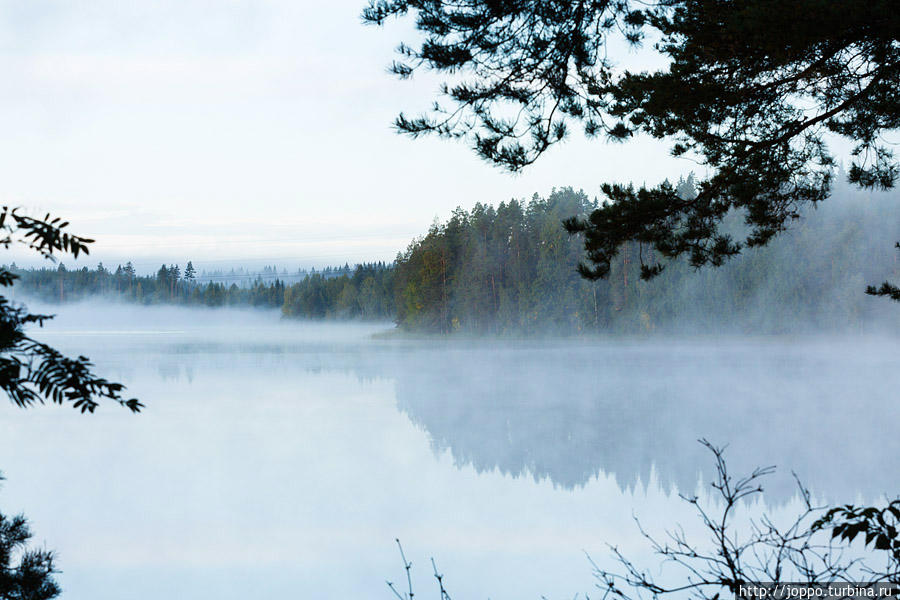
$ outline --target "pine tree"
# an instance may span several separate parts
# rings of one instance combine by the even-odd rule
[[[673,155],[690,157],[704,164],[709,177],[696,182],[696,197],[686,202],[671,184],[633,188],[610,182],[601,187],[609,202],[566,221],[568,232],[582,234],[586,260],[580,271],[586,278],[605,278],[627,242],[643,244],[668,261],[683,255],[694,266],[719,266],[746,248],[762,246],[786,230],[802,209],[829,197],[837,172],[828,137],[842,137],[852,145],[847,181],[863,188],[893,188],[900,168],[885,134],[900,127],[900,15],[895,0],[669,0],[665,2],[523,2],[515,0],[371,0],[362,15],[365,22],[380,26],[393,17],[414,19],[418,40],[398,45],[399,57],[389,69],[402,79],[422,70],[448,77],[432,106],[419,116],[397,115],[395,129],[414,138],[429,135],[467,142],[482,159],[512,171],[524,169],[579,127],[589,137],[624,141],[642,134],[670,142]],[[640,72],[617,69],[617,56],[607,54],[618,40],[639,48],[647,38],[657,42],[642,46],[658,69]],[[749,227],[738,236],[722,227],[727,215],[739,212]],[[661,274],[662,265],[640,264],[643,279]]]
[[[54,578],[55,570],[53,552],[43,549],[35,549],[29,546],[32,535],[27,521],[23,515],[8,517],[0,513],[0,599],[17,600],[48,600],[58,597],[61,591]],[[0,481],[4,481],[1,474]]]
[[[54,566],[53,551],[30,548],[28,543],[31,539],[31,531],[24,516],[18,515],[10,518],[0,513],[0,598],[12,600],[49,600],[60,595],[60,590],[53,575],[58,572]],[[4,478],[0,474],[0,482]]]
[[[170,297],[174,300],[177,294],[178,288],[178,283],[180,279],[181,275],[180,270],[178,265],[172,265],[169,270],[170,288]]]

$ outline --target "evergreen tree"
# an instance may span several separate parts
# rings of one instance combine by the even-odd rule
[[[719,266],[745,248],[761,246],[786,229],[802,207],[822,201],[831,193],[836,165],[824,142],[827,135],[843,136],[854,144],[848,181],[864,188],[892,188],[899,171],[892,150],[881,134],[900,127],[900,12],[892,0],[676,0],[654,3],[620,0],[608,2],[523,2],[516,0],[372,0],[362,14],[365,21],[379,26],[392,17],[414,16],[422,41],[399,46],[400,57],[390,69],[403,79],[422,69],[451,76],[431,110],[415,118],[399,114],[396,129],[414,137],[427,134],[468,141],[481,158],[516,172],[534,162],[548,149],[567,138],[574,124],[588,135],[624,140],[640,133],[671,141],[673,155],[692,155],[704,163],[711,175],[696,184],[697,195],[687,202],[671,184],[636,189],[611,183],[602,188],[609,200],[587,215],[573,216],[566,222],[569,232],[583,234],[586,259],[580,273],[589,278],[607,278],[619,253],[631,242],[654,249],[662,260],[685,256],[693,266]],[[617,71],[608,41],[617,36],[636,46],[649,37],[659,40],[647,49],[666,61],[663,68],[645,72]],[[725,217],[737,210],[749,225],[739,236],[722,228]],[[664,263],[646,264],[639,251],[637,262],[644,279],[660,274]]]
[[[180,270],[178,265],[172,265],[169,270],[170,290],[170,296],[173,300],[176,298],[178,290],[178,283],[180,279],[181,275]]]
[[[54,565],[54,556],[52,552],[44,549],[36,549],[29,546],[32,535],[25,517],[21,515],[9,517],[0,513],[0,599],[17,600],[47,600],[58,597],[60,589],[53,576],[57,572]],[[1,474],[0,481],[4,481]]]
[[[900,301],[900,287],[885,280],[879,287],[871,286],[867,286],[866,293],[870,295],[887,297],[895,301]],[[896,243],[896,248],[900,251],[900,243]]]
[[[816,322],[862,325],[872,309],[864,295],[855,296],[842,282],[861,282],[872,276],[900,277],[900,262],[879,249],[900,233],[888,195],[872,195],[868,203],[857,202],[850,187],[845,187],[826,205],[767,248],[744,254],[721,269],[697,272],[685,258],[672,261],[658,282],[641,282],[642,263],[651,268],[663,257],[633,241],[625,244],[611,263],[607,281],[589,282],[576,276],[581,254],[580,240],[566,235],[560,221],[569,214],[589,215],[598,205],[582,192],[560,187],[546,197],[536,195],[528,202],[513,200],[492,206],[478,202],[471,210],[455,209],[446,221],[436,220],[423,237],[416,238],[392,264],[376,263],[330,267],[311,271],[300,281],[288,286],[281,279],[266,279],[277,270],[266,266],[249,286],[233,285],[224,272],[213,276],[224,279],[200,285],[181,278],[177,294],[172,294],[179,268],[163,265],[155,275],[124,280],[131,263],[111,274],[108,270],[17,269],[19,290],[52,301],[72,301],[108,292],[139,303],[181,303],[216,307],[225,305],[281,308],[286,317],[391,319],[408,330],[450,333],[458,330],[490,334],[552,332],[570,334],[588,331],[646,331],[674,326],[730,327],[733,332],[754,328],[761,331],[799,330]],[[685,200],[696,196],[695,179],[690,174],[669,185]],[[723,230],[739,235],[745,226],[737,214],[723,220]],[[870,290],[888,296],[892,287]],[[885,231],[880,238],[871,233],[879,227]],[[804,269],[795,268],[801,256]]]

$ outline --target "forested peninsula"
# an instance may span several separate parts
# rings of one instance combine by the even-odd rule
[[[830,199],[794,222],[789,230],[765,247],[747,250],[718,269],[695,269],[684,260],[665,263],[645,247],[630,242],[621,247],[607,279],[595,282],[583,279],[576,270],[584,255],[583,240],[566,232],[561,223],[569,217],[588,214],[599,204],[583,192],[564,187],[526,201],[513,200],[494,206],[479,203],[469,210],[459,209],[414,240],[390,263],[376,262],[311,271],[289,285],[274,267],[248,281],[203,280],[189,261],[185,267],[163,264],[154,275],[138,275],[130,262],[116,267],[24,269],[9,267],[19,278],[20,293],[46,301],[65,302],[101,297],[141,304],[172,304],[208,307],[241,306],[279,309],[290,318],[391,320],[404,330],[416,332],[498,334],[617,332],[724,329],[765,333],[817,328],[860,327],[879,310],[880,302],[864,294],[865,285],[899,277],[900,265],[892,244],[900,238],[900,224],[891,215],[892,196],[859,192],[844,186]],[[640,280],[640,264],[666,265],[661,275],[649,281]],[[682,196],[694,194],[690,176],[675,185]],[[726,224],[737,235],[743,224],[733,215]]]

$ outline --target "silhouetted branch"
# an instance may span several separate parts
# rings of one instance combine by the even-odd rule
[[[758,468],[745,477],[735,478],[728,472],[723,449],[701,439],[700,442],[714,454],[717,476],[711,485],[719,502],[714,515],[702,506],[696,496],[682,498],[694,507],[709,537],[706,545],[689,540],[680,526],[667,532],[667,541],[659,541],[639,526],[641,533],[650,543],[652,549],[667,562],[675,564],[682,571],[675,584],[660,584],[646,571],[639,568],[615,547],[611,547],[612,555],[622,570],[617,572],[601,568],[593,561],[594,572],[604,596],[620,600],[636,600],[647,595],[653,599],[688,592],[694,597],[705,600],[715,600],[725,593],[737,595],[742,586],[768,582],[780,583],[801,581],[812,585],[852,579],[873,583],[893,576],[897,569],[877,570],[868,567],[860,559],[846,558],[842,547],[836,547],[824,531],[830,523],[813,519],[825,509],[813,506],[810,493],[794,474],[804,509],[785,527],[779,527],[765,514],[739,528],[733,523],[732,514],[740,502],[763,492],[761,480],[775,471],[773,467]],[[839,514],[833,510],[826,514],[834,516]],[[900,515],[900,501],[895,505]]]
[[[587,556],[603,598],[611,600],[657,600],[666,596],[687,596],[700,600],[719,600],[725,594],[739,596],[741,586],[801,582],[810,586],[852,581],[864,587],[883,582],[900,583],[900,498],[883,508],[846,506],[829,509],[813,505],[810,492],[793,473],[802,505],[800,512],[785,525],[779,526],[766,514],[735,524],[733,516],[736,508],[755,496],[763,494],[762,480],[774,472],[774,466],[758,468],[742,478],[731,476],[722,449],[701,438],[700,443],[714,455],[717,476],[710,485],[715,492],[710,502],[702,504],[697,496],[680,496],[694,508],[708,538],[700,541],[690,540],[681,524],[674,524],[662,540],[650,534],[635,517],[637,529],[657,556],[680,571],[669,583],[657,581],[649,571],[640,567],[613,545],[607,546],[619,568],[615,571],[604,568]],[[855,537],[864,533],[866,546],[885,551],[888,562],[884,568],[876,568],[863,557],[849,555],[849,546]],[[390,588],[399,600],[411,600],[413,596],[410,576],[411,563],[407,561],[401,546],[401,556],[407,575],[409,594],[401,595],[389,581]],[[443,600],[450,600],[443,586],[443,577],[431,561]]]
[[[33,324],[40,326],[53,316],[28,313],[24,306],[12,304],[7,298],[0,296],[0,389],[20,408],[47,401],[60,404],[69,402],[82,413],[95,411],[100,399],[111,400],[137,413],[143,406],[137,399],[123,397],[124,386],[97,376],[92,371],[93,365],[87,357],[68,358],[53,348],[26,335],[25,326]],[[42,220],[19,214],[18,209],[3,206],[0,210],[0,245],[8,249],[13,242],[21,242],[50,260],[55,260],[55,253],[88,254],[88,246],[93,240],[64,232],[69,223],[47,215]],[[0,267],[0,287],[11,287],[19,277],[7,269]]]
[[[401,593],[391,581],[386,581],[387,585],[395,597],[399,600],[413,600],[414,596],[413,587],[411,581],[411,573],[412,563],[406,559],[400,540],[396,539],[395,541],[398,547],[403,564],[407,583],[407,592]],[[431,561],[433,572],[433,576],[438,585],[439,596],[439,600],[452,600],[444,585],[444,575],[438,571],[434,558],[432,556]]]
[[[899,287],[886,281],[881,284],[881,287],[871,286],[866,287],[866,293],[873,296],[888,297],[892,300],[896,301],[900,301],[900,287]],[[894,245],[900,251],[900,241]]]

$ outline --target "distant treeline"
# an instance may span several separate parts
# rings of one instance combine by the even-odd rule
[[[285,316],[307,318],[359,318],[371,320],[391,320],[395,314],[394,301],[394,268],[382,262],[357,265],[355,268],[346,267],[334,269],[328,268],[307,276],[300,282],[290,286],[284,291],[282,311]]]
[[[109,297],[142,304],[173,304],[196,305],[212,307],[238,305],[268,307],[280,307],[283,301],[285,285],[279,280],[266,284],[260,279],[245,287],[214,282],[200,283],[196,282],[196,272],[190,260],[183,273],[178,265],[162,265],[155,275],[137,275],[131,261],[111,271],[101,263],[94,269],[84,268],[69,270],[62,264],[55,268],[46,268],[22,270],[12,266],[11,270],[21,278],[16,287],[26,294],[48,301],[65,302],[100,296]]]
[[[60,264],[57,268],[20,269],[12,265],[11,270],[21,278],[16,287],[23,293],[52,302],[67,302],[99,296],[143,304],[175,304],[213,307],[239,306],[279,308],[287,315],[313,318],[332,317],[387,319],[391,316],[390,285],[392,270],[385,262],[325,269],[307,274],[300,283],[288,286],[279,278],[267,281],[260,277],[244,286],[215,282],[198,283],[192,262],[188,261],[183,273],[178,265],[162,265],[155,275],[137,275],[131,261],[110,271],[101,263],[94,269],[84,268],[71,270]]]
[[[456,209],[447,221],[435,223],[424,236],[416,239],[390,264],[376,263],[330,268],[308,274],[292,285],[260,278],[248,285],[197,282],[193,266],[163,265],[155,275],[138,276],[130,262],[111,271],[102,266],[68,271],[65,267],[19,270],[21,290],[47,300],[66,301],[101,295],[139,303],[169,303],[190,305],[278,307],[288,317],[390,319],[409,331],[438,332],[507,333],[611,331],[619,332],[682,329],[697,331],[729,329],[764,332],[855,327],[889,303],[863,295],[865,285],[887,279],[900,280],[900,269],[892,244],[900,238],[900,220],[888,194],[871,195],[840,188],[832,198],[806,215],[765,248],[749,250],[719,268],[692,269],[685,261],[669,262],[660,276],[648,282],[640,279],[640,261],[652,265],[659,259],[647,248],[631,243],[621,248],[607,280],[589,283],[575,272],[583,253],[581,238],[568,235],[560,225],[565,218],[587,214],[598,205],[583,192],[564,187],[543,198],[536,195],[528,202],[512,200],[494,207],[478,203],[470,210]],[[694,193],[691,177],[676,184],[684,198]],[[743,227],[736,215],[726,224],[738,238]]]

